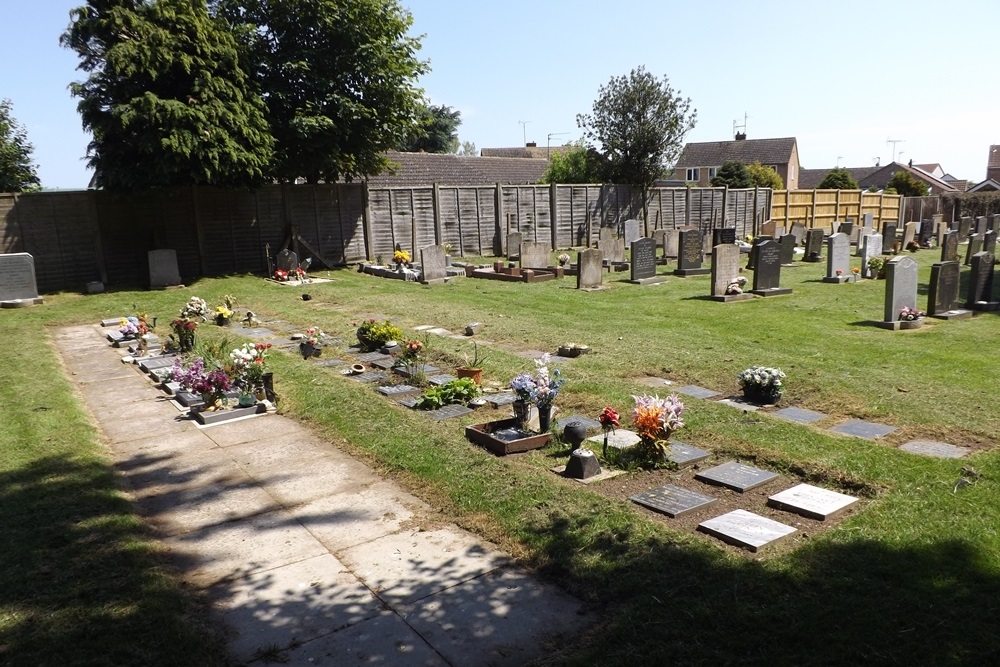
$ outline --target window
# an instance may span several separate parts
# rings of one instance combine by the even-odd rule
[[[700,180],[700,168],[686,168],[686,176],[685,180],[689,182],[696,182]]]
[[[716,177],[718,167],[710,167],[708,171],[708,176],[709,180],[710,180]]]

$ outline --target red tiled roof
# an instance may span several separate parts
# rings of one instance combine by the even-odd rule
[[[463,156],[453,154],[405,153],[391,151],[386,154],[390,160],[398,165],[394,173],[385,172],[368,179],[369,185],[376,187],[399,186],[404,187],[426,185],[436,183],[445,185],[516,184],[532,184],[538,182],[548,167],[548,161],[543,159],[506,158]]]

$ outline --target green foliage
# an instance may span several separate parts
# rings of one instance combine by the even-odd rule
[[[420,118],[421,96],[415,80],[429,68],[415,56],[421,39],[407,36],[413,17],[394,0],[215,0],[216,14],[231,26],[242,46],[242,58],[266,100],[268,121],[276,141],[274,171],[279,178],[290,181],[302,176],[311,183],[374,175],[391,166],[384,152],[400,145]]]
[[[596,150],[586,148],[580,140],[566,150],[555,152],[550,155],[548,168],[540,180],[543,183],[599,183],[603,181],[602,174],[604,168],[602,158]]]
[[[873,275],[880,276],[884,273],[886,260],[882,257],[871,257],[867,263],[869,270]]]
[[[403,332],[401,328],[388,321],[379,321],[374,319],[370,319],[363,322],[356,331],[356,334],[361,341],[370,343],[366,346],[372,349],[376,349],[388,341],[400,341],[403,337]]]
[[[644,192],[665,174],[668,166],[675,162],[681,149],[684,136],[695,124],[697,111],[691,108],[689,98],[683,99],[672,89],[666,76],[660,80],[640,66],[626,75],[611,78],[608,84],[600,87],[591,114],[577,114],[577,123],[584,133],[584,139],[589,146],[600,151],[606,161],[608,171],[604,174],[610,182],[640,186]]]
[[[720,167],[715,176],[711,180],[711,185],[717,187],[727,186],[730,188],[745,188],[752,187],[752,183],[748,169],[744,163],[737,161],[727,161]]]
[[[992,191],[984,191],[982,192],[942,193],[941,197],[944,210],[953,209],[955,217],[966,216],[974,217],[1000,213],[1000,192]]]
[[[780,190],[786,187],[781,177],[776,170],[757,161],[755,161],[747,166],[751,183],[751,187],[765,187],[774,190]]]
[[[919,197],[926,196],[930,193],[927,185],[912,175],[910,172],[900,169],[894,173],[886,185],[887,189],[891,188],[898,194],[904,196]]]
[[[429,389],[424,392],[418,400],[416,408],[427,410],[434,410],[450,404],[461,403],[466,403],[478,397],[480,388],[471,378],[459,378]]]
[[[846,168],[834,168],[828,173],[817,187],[819,189],[839,189],[854,190],[859,189],[859,185]]]
[[[27,133],[12,115],[12,102],[8,99],[1,99],[0,104],[0,192],[21,192],[34,190],[41,186],[36,172],[36,168],[31,159],[34,148],[27,138]]]
[[[71,10],[72,22],[60,42],[80,54],[80,69],[89,74],[84,81],[71,84],[84,127],[94,135],[88,147],[88,165],[96,170],[98,186],[113,190],[137,190],[155,187],[192,184],[247,186],[264,182],[273,147],[262,102],[238,61],[237,45],[232,35],[209,16],[204,0],[157,0],[153,2],[90,0],[90,5]]]
[[[479,151],[474,142],[468,141],[462,141],[457,151],[458,155],[474,157],[479,156]]]
[[[397,149],[406,152],[447,153],[457,152],[460,146],[457,133],[457,129],[461,123],[460,112],[444,105],[436,106],[430,106],[422,105],[419,111],[417,123],[406,137],[398,144]],[[472,145],[473,153],[476,148]]]

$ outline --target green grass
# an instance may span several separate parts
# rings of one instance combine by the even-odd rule
[[[0,387],[6,418],[0,426],[0,534],[10,546],[0,557],[0,662],[63,663],[117,664],[209,662],[218,652],[213,637],[195,631],[198,607],[161,568],[155,547],[122,500],[94,432],[76,402],[40,327],[92,321],[141,308],[168,320],[192,293],[216,304],[228,292],[264,318],[320,328],[349,342],[356,322],[366,316],[389,316],[405,329],[428,323],[461,331],[470,320],[484,323],[481,337],[496,343],[484,368],[486,380],[502,383],[531,365],[513,350],[549,349],[566,342],[588,343],[595,351],[564,366],[569,379],[556,404],[566,412],[596,413],[606,404],[628,412],[637,377],[653,373],[735,394],[737,372],[753,364],[781,367],[788,375],[784,403],[827,412],[826,426],[852,416],[900,426],[884,443],[856,440],[769,418],[747,420],[730,408],[689,399],[685,440],[865,495],[866,509],[796,549],[758,560],[646,518],[630,506],[550,475],[554,449],[515,459],[498,459],[464,441],[460,422],[437,423],[375,397],[374,392],[290,355],[275,355],[274,364],[283,413],[303,420],[331,441],[413,489],[451,519],[484,535],[588,602],[598,623],[584,641],[565,644],[551,661],[572,664],[991,664],[998,660],[994,635],[1000,616],[1000,508],[995,500],[1000,470],[995,447],[1000,419],[992,405],[1000,387],[1000,366],[991,345],[1000,330],[1000,316],[987,315],[960,322],[930,322],[918,332],[889,332],[864,324],[881,316],[884,282],[823,285],[821,264],[785,270],[782,283],[795,289],[793,296],[733,304],[707,302],[708,278],[675,279],[654,288],[613,283],[610,291],[579,293],[568,280],[531,285],[465,279],[429,288],[339,271],[333,283],[308,286],[312,301],[300,301],[301,291],[246,277],[202,280],[184,292],[121,292],[96,296],[54,295],[40,308],[0,313],[0,363],[13,372]],[[930,460],[900,452],[894,446],[914,437],[977,446],[979,453],[964,461]],[[431,337],[431,356],[438,365],[457,362],[468,343]],[[977,484],[952,491],[963,466],[974,466],[981,476]],[[935,251],[916,254],[925,286]],[[107,632],[111,620],[135,630]]]

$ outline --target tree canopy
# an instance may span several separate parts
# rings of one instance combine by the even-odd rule
[[[785,188],[784,182],[776,170],[757,161],[747,165],[747,168],[752,187],[766,187],[775,190],[780,190]]]
[[[752,187],[752,183],[749,171],[747,167],[744,163],[737,161],[726,161],[719,169],[716,174],[711,180],[711,185],[717,187],[726,186],[730,188],[747,188]]]
[[[60,42],[80,54],[79,68],[88,74],[86,81],[71,84],[84,127],[93,134],[88,149],[88,164],[95,169],[98,186],[116,190],[132,190],[183,184],[243,186],[261,183],[267,174],[273,144],[264,114],[264,107],[239,64],[235,38],[212,19],[203,0],[90,0],[89,4],[71,11],[72,22]]]
[[[892,189],[897,194],[904,196],[920,197],[928,195],[929,189],[927,185],[905,170],[901,170],[894,172],[886,185],[886,189]]]
[[[577,142],[567,149],[551,153],[547,170],[539,180],[543,183],[599,183],[603,181],[604,166],[602,157],[596,150],[585,147],[582,142]]]
[[[833,168],[818,185],[818,189],[843,189],[854,190],[859,189],[859,185],[846,168]]]
[[[690,99],[681,98],[671,87],[666,76],[659,79],[640,66],[626,75],[611,78],[608,84],[600,87],[590,114],[578,114],[577,123],[584,133],[584,140],[589,147],[599,151],[605,159],[608,171],[605,175],[610,181],[639,186],[645,191],[664,175],[668,166],[677,160],[685,134],[695,125],[696,111],[690,107]]]
[[[412,130],[397,147],[399,151],[412,152],[443,153],[456,153],[460,147],[457,130],[461,123],[460,112],[444,105],[434,106],[422,106],[418,113],[417,123]]]
[[[37,189],[41,185],[32,160],[33,146],[28,140],[26,131],[12,115],[12,102],[8,99],[2,99],[0,103],[0,192],[21,192]]]
[[[351,179],[380,173],[389,163],[383,152],[398,147],[418,120],[422,96],[414,82],[428,67],[415,56],[421,40],[406,35],[413,17],[394,0],[213,0],[218,16],[232,28],[243,47],[242,58],[266,101],[268,118],[275,141],[274,174],[287,181],[303,176],[307,181]]]

